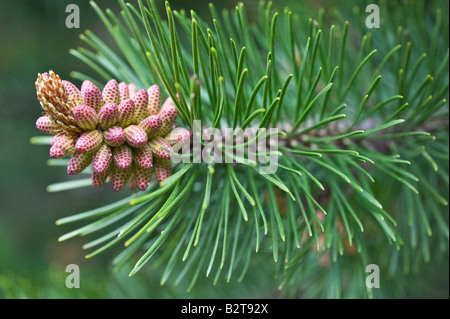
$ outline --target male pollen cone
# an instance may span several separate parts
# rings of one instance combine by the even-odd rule
[[[183,128],[174,128],[178,112],[173,102],[169,97],[161,107],[162,98],[159,86],[155,84],[146,89],[138,89],[134,84],[112,79],[105,84],[102,90],[90,81],[84,80],[80,88],[69,81],[63,80],[52,71],[38,75],[35,85],[38,99],[45,113],[36,120],[36,128],[43,133],[54,136],[51,142],[50,157],[57,158],[70,157],[67,167],[67,174],[72,175],[79,174],[90,165],[92,186],[99,187],[105,184],[109,177],[113,190],[118,191],[124,188],[127,182],[143,192],[151,182],[152,175],[156,175],[157,182],[160,183],[172,174],[172,163],[171,158],[172,146],[189,143],[192,135],[190,131]]]

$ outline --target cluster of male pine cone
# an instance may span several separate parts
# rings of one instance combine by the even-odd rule
[[[51,141],[50,156],[57,159],[71,156],[67,168],[67,174],[74,175],[80,173],[90,165],[92,184],[96,187],[100,187],[109,179],[114,190],[119,191],[128,183],[132,189],[146,190],[154,174],[160,183],[172,174],[171,154],[174,146],[181,147],[191,141],[192,135],[190,131],[184,128],[173,128],[178,112],[176,106],[169,96],[161,106],[161,92],[157,84],[145,89],[138,90],[134,84],[120,83],[113,79],[107,82],[102,91],[89,80],[84,81],[80,90],[71,82],[62,79],[52,71],[38,75],[35,85],[38,98],[45,114],[37,119],[36,126],[43,133],[54,135]]]

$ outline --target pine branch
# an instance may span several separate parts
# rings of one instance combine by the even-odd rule
[[[436,254],[433,248],[437,246],[448,252],[448,152],[448,42],[437,40],[449,22],[443,21],[440,10],[432,17],[435,24],[421,28],[427,9],[409,16],[408,32],[391,24],[404,9],[386,8],[382,13],[388,26],[367,34],[363,16],[357,11],[353,22],[345,22],[337,15],[338,24],[323,25],[323,16],[307,20],[287,9],[282,13],[275,11],[270,2],[259,5],[259,22],[250,21],[243,4],[221,14],[210,4],[211,17],[205,21],[192,11],[190,17],[165,3],[166,21],[161,17],[154,0],[140,1],[135,6],[120,0],[122,20],[110,11],[103,12],[95,3],[91,2],[118,47],[118,54],[89,30],[80,38],[90,47],[70,51],[73,55],[89,65],[104,81],[113,78],[145,88],[156,82],[164,87],[166,95],[173,100],[181,116],[176,124],[193,128],[195,120],[201,120],[204,127],[223,128],[275,128],[279,139],[278,170],[273,174],[261,174],[262,163],[240,160],[252,156],[251,141],[241,141],[232,149],[220,148],[232,159],[232,163],[195,163],[190,153],[191,163],[174,165],[174,174],[159,187],[153,182],[147,190],[115,203],[59,220],[58,225],[83,220],[87,224],[61,237],[63,241],[75,236],[96,235],[82,248],[89,249],[102,245],[87,256],[91,257],[122,241],[125,247],[113,262],[118,267],[127,267],[137,253],[140,257],[129,276],[151,263],[165,268],[160,283],[188,281],[187,288],[192,289],[200,276],[212,277],[213,283],[243,279],[256,261],[271,258],[281,288],[304,296],[346,297],[352,295],[373,297],[372,292],[364,288],[365,266],[373,260],[387,267],[393,277],[419,266],[418,253],[426,263]],[[85,186],[83,179],[49,186],[49,191],[60,191]],[[348,274],[352,274],[352,287],[344,288],[343,282]],[[427,47],[427,30],[432,30],[431,45]],[[35,137],[33,143],[47,143],[47,139]],[[73,77],[86,79],[84,75],[73,73]],[[430,48],[426,53],[419,52],[417,48]],[[208,150],[203,142],[202,151]]]

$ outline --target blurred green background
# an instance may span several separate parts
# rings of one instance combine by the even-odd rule
[[[63,78],[71,80],[70,72],[75,70],[94,75],[87,66],[68,53],[69,49],[84,45],[78,35],[88,29],[93,31],[107,42],[111,40],[104,27],[87,1],[61,0],[2,0],[0,8],[0,117],[3,121],[0,126],[0,298],[131,298],[149,297],[153,298],[188,297],[211,297],[211,290],[195,291],[189,294],[174,287],[159,287],[159,274],[148,267],[136,276],[128,279],[127,272],[112,273],[110,264],[113,254],[107,251],[91,260],[86,260],[81,246],[86,242],[82,237],[59,243],[57,238],[74,227],[55,226],[55,221],[59,218],[97,207],[123,197],[123,193],[117,194],[107,187],[98,189],[92,187],[68,192],[46,193],[46,185],[69,179],[64,168],[51,168],[45,163],[49,159],[48,147],[33,145],[28,142],[32,136],[40,135],[34,124],[42,111],[36,97],[34,83],[38,74],[52,69]],[[223,287],[211,287],[217,297],[278,297],[270,287],[255,286],[258,282],[250,274],[245,283],[245,290],[235,289],[232,283]],[[431,297],[448,295],[448,273],[432,271],[432,275],[426,278],[431,287],[439,287],[422,292]],[[172,0],[170,5],[175,9],[193,9],[201,16],[208,16],[208,0]],[[69,264],[80,265],[81,277],[81,289],[67,289],[65,285],[65,267]],[[68,29],[65,25],[67,4],[79,4],[81,21],[80,29]],[[116,1],[97,0],[97,4],[103,9],[108,7],[119,13],[119,6]],[[233,8],[238,1],[214,1],[218,9],[226,7]],[[257,1],[244,1],[250,17],[256,10]],[[311,1],[310,9],[313,16],[322,3]],[[276,5],[281,8],[289,1],[275,1]],[[156,1],[162,9],[165,1]]]

